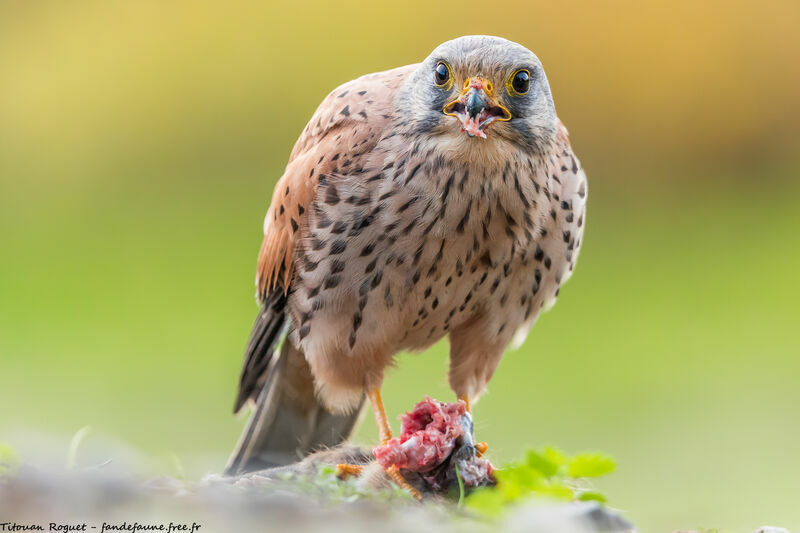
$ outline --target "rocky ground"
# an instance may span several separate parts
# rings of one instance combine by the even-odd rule
[[[339,530],[357,532],[489,532],[564,533],[635,532],[636,528],[621,513],[595,502],[561,502],[533,500],[510,507],[504,515],[491,519],[476,513],[456,494],[432,494],[419,479],[407,475],[408,481],[424,493],[423,501],[419,502],[391,482],[366,451],[353,447],[343,447],[314,455],[294,465],[234,477],[208,475],[198,482],[189,482],[172,477],[144,478],[116,468],[111,460],[87,468],[40,468],[24,464],[0,470],[0,531],[86,531],[102,533],[116,531],[135,533],[154,531],[200,533],[270,531],[309,532]],[[336,476],[334,465],[345,460],[365,464],[364,474],[341,482]],[[784,528],[762,527],[755,533],[789,533]],[[673,533],[722,533],[714,531]]]
[[[136,533],[143,531],[233,532],[244,531],[330,531],[332,527],[347,531],[375,531],[476,532],[491,531],[559,533],[623,532],[634,531],[633,526],[618,514],[590,501],[561,504],[539,502],[520,506],[503,518],[492,520],[478,517],[456,503],[429,498],[420,503],[394,487],[374,488],[374,481],[356,480],[338,481],[327,466],[309,475],[307,462],[300,471],[268,471],[235,478],[209,476],[194,484],[167,477],[143,481],[98,468],[69,470],[57,474],[23,466],[0,478],[0,529],[7,531],[39,530],[50,531],[124,531]]]

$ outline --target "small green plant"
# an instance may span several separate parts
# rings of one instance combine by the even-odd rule
[[[539,451],[529,450],[522,461],[511,463],[496,471],[497,485],[476,490],[466,498],[466,506],[485,516],[495,517],[500,516],[510,506],[529,498],[547,498],[564,501],[597,501],[603,504],[606,500],[602,494],[592,489],[589,480],[612,472],[616,465],[612,458],[599,453],[585,453],[569,456],[555,448],[547,447]]]
[[[84,439],[92,430],[91,426],[84,426],[77,431],[73,436],[70,442],[69,448],[67,453],[66,464],[66,469],[74,469],[77,464],[77,457],[78,451]]]
[[[186,483],[187,479],[186,473],[181,460],[176,453],[173,452],[169,455],[172,461],[176,479],[180,480],[180,481]]]
[[[0,476],[7,475],[12,472],[18,463],[18,457],[15,451],[11,446],[1,443],[0,444]]]

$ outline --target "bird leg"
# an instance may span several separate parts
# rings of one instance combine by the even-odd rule
[[[458,399],[464,402],[466,406],[466,411],[471,414],[471,403],[468,395],[460,395],[459,394]]]
[[[385,411],[379,387],[371,390],[368,393],[368,397],[372,406],[376,424],[378,428],[381,444],[384,444],[392,438],[392,431]]]
[[[360,476],[363,471],[363,465],[349,464],[336,464],[336,476],[341,479],[346,479],[352,476]]]
[[[413,497],[418,501],[422,501],[422,494],[415,488],[408,483],[402,475],[399,470],[398,466],[392,466],[384,470],[392,479],[397,485],[406,490],[410,492]]]
[[[375,419],[378,428],[381,444],[384,444],[392,438],[392,431],[385,411],[379,387],[368,391],[368,397],[372,406]],[[400,472],[398,467],[392,466],[384,470],[386,474],[400,487],[409,491],[415,499],[422,500],[422,494],[407,482]],[[344,479],[353,475],[357,476],[361,474],[363,470],[363,466],[359,465],[345,464],[338,464],[336,468],[336,474],[339,478]]]
[[[368,396],[373,409],[374,416],[378,427],[381,444],[384,444],[392,438],[392,431],[385,410],[379,388],[375,388],[368,391]],[[384,471],[392,478],[397,485],[409,491],[417,500],[421,500],[422,496],[420,492],[409,484],[404,478],[396,466],[391,466]]]
[[[478,457],[482,457],[488,449],[488,444],[483,441],[475,444],[476,451]],[[458,399],[462,401],[466,404],[466,412],[472,415],[471,407],[471,403],[468,395],[459,395]]]

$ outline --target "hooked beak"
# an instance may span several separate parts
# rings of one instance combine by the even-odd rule
[[[444,114],[458,118],[461,123],[462,130],[472,137],[486,138],[485,129],[494,121],[507,121],[511,119],[511,113],[493,97],[493,87],[491,82],[478,76],[466,80],[460,95],[454,100],[445,105],[443,109]]]

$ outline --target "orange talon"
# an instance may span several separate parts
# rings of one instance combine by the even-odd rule
[[[462,401],[466,404],[466,412],[470,413],[471,415],[471,403],[469,397],[466,395],[462,395],[457,398]]]
[[[347,464],[337,464],[336,469],[336,476],[340,479],[345,480],[352,476],[360,476],[363,471],[363,465]]]
[[[385,411],[379,387],[371,390],[367,394],[373,409],[375,420],[378,427],[381,444],[386,444],[392,437],[392,431]],[[405,480],[397,467],[393,466],[385,470],[387,474],[398,486],[409,491],[418,501],[422,499],[422,494]]]
[[[382,444],[384,444],[392,438],[392,431],[385,410],[382,400],[380,390],[378,387],[368,392],[368,396],[373,409],[374,414],[379,433],[379,437]]]
[[[415,488],[408,483],[405,479],[400,472],[398,467],[392,466],[385,470],[386,472],[397,485],[406,490],[410,492],[414,498],[418,501],[422,501],[422,494]]]
[[[477,456],[480,457],[484,455],[488,449],[488,444],[485,442],[480,442],[475,444],[475,447],[477,452]]]

